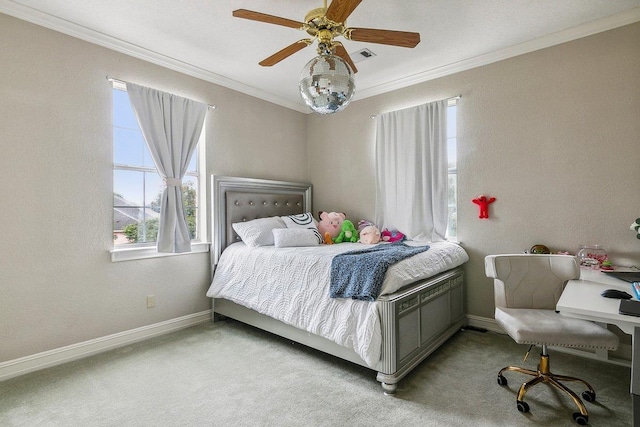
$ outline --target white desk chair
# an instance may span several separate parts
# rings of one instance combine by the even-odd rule
[[[505,386],[508,382],[502,374],[506,371],[514,371],[534,377],[523,383],[517,394],[517,409],[522,412],[528,412],[530,407],[523,399],[528,389],[541,382],[552,385],[570,396],[580,411],[573,413],[573,418],[580,426],[588,423],[588,412],[581,399],[561,382],[580,382],[589,389],[582,393],[582,398],[590,403],[596,400],[596,392],[590,384],[581,379],[551,373],[547,346],[573,347],[587,349],[603,349],[616,350],[619,340],[617,336],[603,327],[589,321],[564,317],[555,311],[556,304],[567,281],[581,277],[577,259],[571,256],[557,255],[512,254],[514,255],[493,255],[485,257],[485,270],[487,277],[494,278],[495,319],[510,337],[520,344],[538,345],[542,347],[537,371],[509,365],[498,372],[498,384]]]

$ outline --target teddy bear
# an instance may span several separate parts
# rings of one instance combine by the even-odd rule
[[[337,237],[333,239],[333,242],[336,243],[349,242],[354,243],[358,241],[358,232],[353,223],[349,220],[345,219],[342,223],[341,229]]]
[[[320,211],[319,214],[318,230],[323,237],[326,243],[330,240],[335,239],[340,233],[343,222],[346,218],[345,213],[331,212]]]
[[[367,244],[375,244],[381,241],[381,234],[378,228],[374,225],[370,225],[364,227],[359,233],[360,243]]]

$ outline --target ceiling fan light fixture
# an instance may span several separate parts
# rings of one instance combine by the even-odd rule
[[[335,55],[327,54],[321,54],[310,61],[305,65],[300,75],[299,88],[302,99],[314,112],[321,114],[332,114],[340,111],[347,107],[355,92],[355,83],[352,71],[347,63],[341,58]]]
[[[293,28],[307,32],[312,38],[297,41],[259,62],[261,66],[272,66],[294,54],[317,40],[318,44],[318,56],[308,62],[302,71],[299,81],[299,91],[304,102],[314,111],[321,114],[330,114],[343,110],[350,102],[355,92],[355,86],[353,74],[358,72],[353,60],[341,42],[334,40],[338,37],[343,37],[348,40],[412,48],[420,42],[420,34],[412,32],[366,28],[348,28],[345,21],[363,0],[334,0],[327,6],[328,1],[324,0],[322,8],[313,9],[306,16],[304,22],[244,9],[233,10],[233,16],[240,18]],[[376,56],[370,51],[366,51],[361,57]]]

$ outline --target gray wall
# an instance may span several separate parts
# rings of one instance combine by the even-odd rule
[[[640,265],[640,242],[628,228],[640,214],[640,23],[628,26],[356,102],[335,116],[308,116],[309,175],[315,190],[314,209],[344,211],[352,219],[372,219],[374,210],[374,157],[375,123],[369,116],[462,94],[458,107],[458,236],[471,258],[468,264],[467,311],[472,316],[493,318],[493,286],[484,274],[483,259],[487,254],[521,252],[538,243],[545,244],[554,251],[567,250],[575,253],[580,244],[596,243],[605,246],[614,261],[623,265]],[[478,208],[470,201],[480,194],[495,196],[498,200],[490,206],[490,220],[478,220]]]
[[[208,253],[112,263],[110,259],[112,216],[112,86],[106,79],[106,74],[216,105],[218,109],[207,114],[207,167],[205,179],[212,173],[300,181],[307,180],[305,139],[306,115],[148,63],[0,14],[0,168],[2,175],[0,186],[0,222],[3,226],[0,244],[0,362],[200,312],[210,308],[210,300],[205,296],[210,274]],[[157,307],[146,309],[146,295],[156,295]]]

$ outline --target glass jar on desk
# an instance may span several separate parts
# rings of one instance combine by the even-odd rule
[[[601,245],[582,245],[579,249],[577,256],[580,262],[580,265],[586,267],[595,268],[593,269],[599,268],[602,264],[602,262],[607,260],[608,256],[606,252]]]

